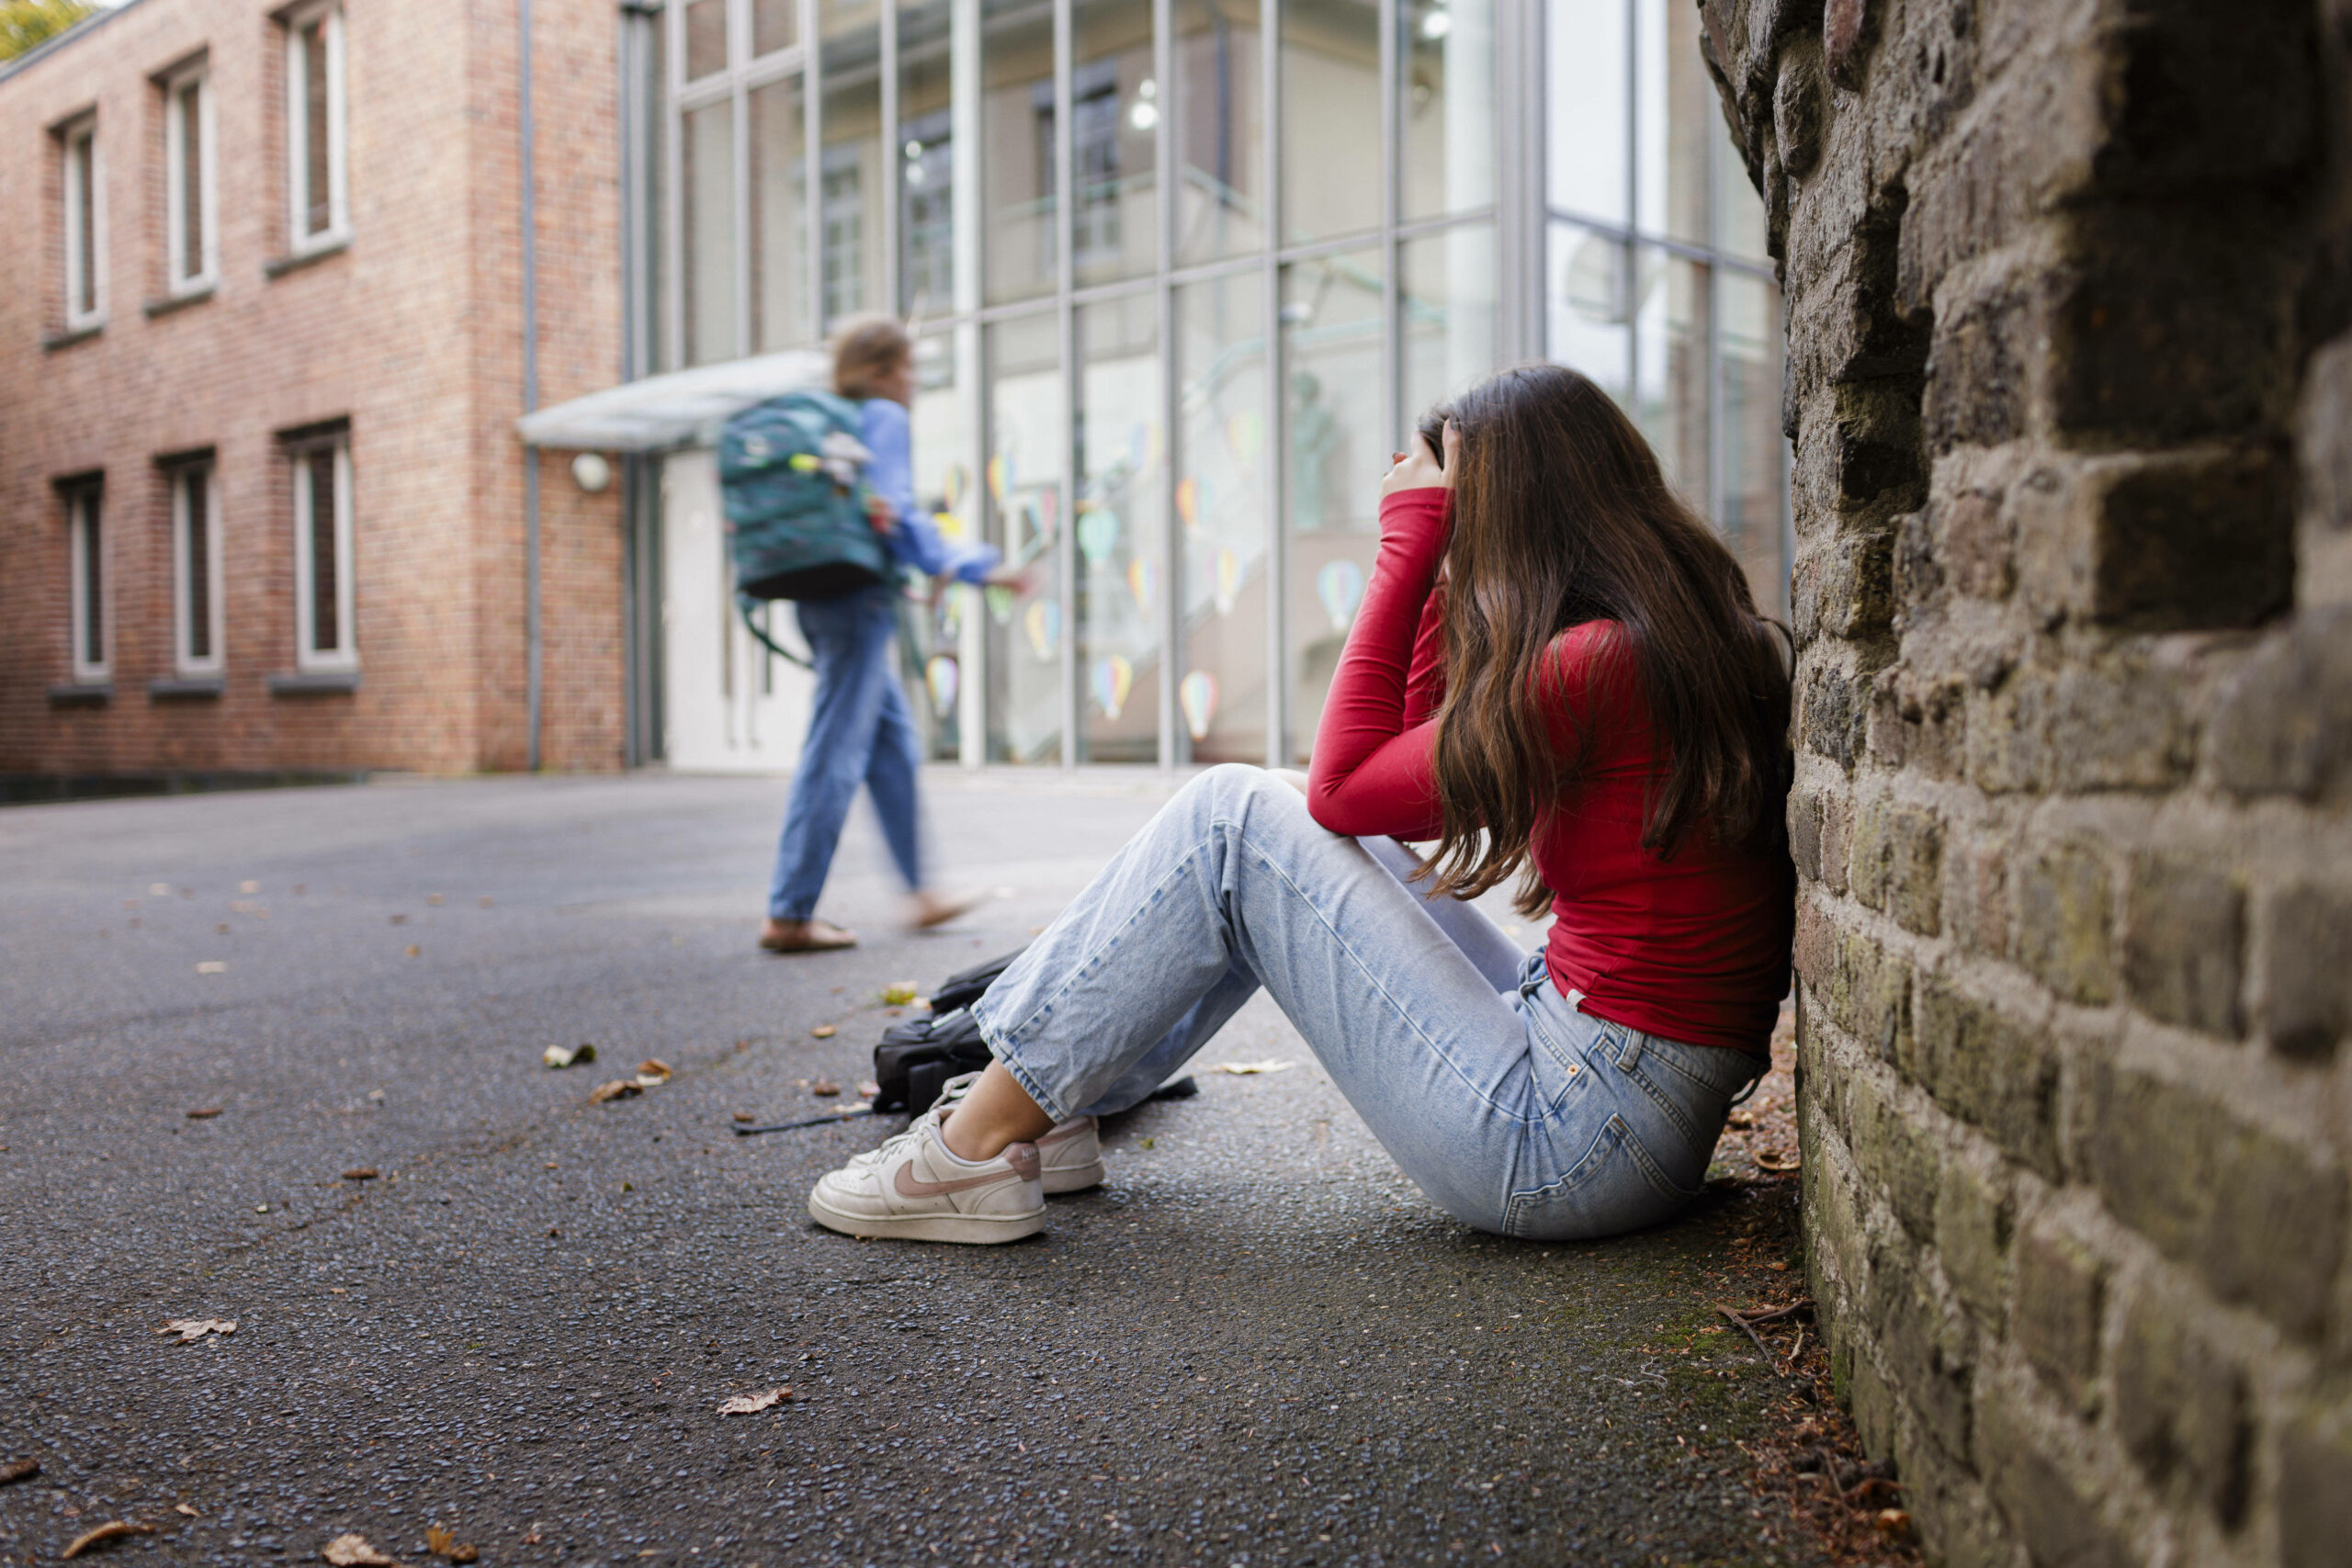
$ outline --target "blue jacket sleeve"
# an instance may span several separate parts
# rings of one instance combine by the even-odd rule
[[[871,399],[863,403],[863,440],[872,455],[864,472],[867,487],[884,500],[898,522],[888,536],[893,553],[902,564],[931,576],[945,576],[967,582],[979,582],[998,563],[1001,554],[990,545],[951,546],[942,537],[935,523],[919,505],[912,489],[910,416],[904,406],[887,399]]]

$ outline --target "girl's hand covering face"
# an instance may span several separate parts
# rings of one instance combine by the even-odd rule
[[[1453,477],[1458,467],[1460,438],[1455,425],[1449,420],[1443,427],[1444,461],[1441,463],[1437,453],[1430,449],[1426,437],[1417,431],[1411,440],[1409,451],[1393,454],[1394,465],[1382,482],[1381,494],[1384,499],[1401,491],[1427,488],[1453,488]]]

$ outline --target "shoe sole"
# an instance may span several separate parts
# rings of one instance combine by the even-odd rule
[[[854,1215],[831,1209],[812,1194],[808,1204],[811,1219],[825,1228],[852,1236],[987,1245],[1009,1242],[1033,1235],[1045,1228],[1046,1217],[1043,1207],[1030,1214],[1012,1216],[985,1216],[953,1214],[928,1214],[883,1219]]]
[[[1090,1189],[1102,1183],[1105,1177],[1105,1166],[1098,1159],[1088,1165],[1062,1169],[1047,1168],[1041,1172],[1041,1183],[1045,1193],[1048,1196],[1067,1194]]]

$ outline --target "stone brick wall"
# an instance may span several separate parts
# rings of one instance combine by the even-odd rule
[[[1701,0],[1704,49],[1750,175],[1766,198],[1788,307],[1787,432],[1796,444],[1798,772],[1789,818],[1802,880],[1797,953],[1809,1269],[1843,1390],[1871,1448],[1896,1458],[1931,1559],[1956,1564],[2339,1564],[2352,1560],[2352,1296],[2346,1172],[2352,1146],[2352,3],[2312,0]]]
[[[513,425],[523,406],[516,0],[346,0],[350,246],[293,270],[266,265],[287,253],[283,30],[278,0],[143,0],[0,77],[0,216],[27,264],[0,310],[0,773],[389,767],[448,772],[521,766],[526,755],[524,457]],[[612,384],[619,366],[618,12],[609,0],[539,0],[534,8],[543,400],[551,402]],[[587,497],[552,458],[544,473],[545,759],[551,768],[613,768],[622,761],[620,515],[618,489]],[[292,483],[280,433],[347,420],[353,457],[358,690],[327,694],[274,695],[268,679],[295,669]],[[215,97],[220,281],[209,299],[151,315],[142,306],[164,294],[162,72],[203,51]],[[225,683],[219,696],[157,695],[150,682],[173,675],[171,512],[159,455],[211,449],[225,561]],[[91,109],[99,123],[108,219],[107,319],[97,333],[62,344],[61,184],[51,127]],[[54,480],[82,472],[104,474],[113,642],[107,700],[61,705],[51,689],[69,682],[67,527]]]

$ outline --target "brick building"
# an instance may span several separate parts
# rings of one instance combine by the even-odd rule
[[[1787,433],[1796,442],[1793,615],[1801,647],[1798,781],[1790,818],[1802,879],[1797,954],[1809,1266],[1842,1388],[1872,1450],[1894,1455],[1933,1560],[1956,1564],[2342,1564],[2352,1551],[2352,1295],[2346,1171],[2352,1145],[2352,7],[2338,0],[1904,3],[1704,0],[1705,51],[1768,218],[1788,308]]]
[[[0,774],[516,768],[532,757],[530,499],[514,421],[526,405],[521,5],[447,0],[127,0],[0,71],[0,206],[19,265],[0,315]],[[623,369],[617,101],[624,16],[605,0],[540,0],[530,7],[538,392],[550,400],[610,383]],[[537,504],[544,761],[553,767],[616,767],[625,750],[619,494],[588,494],[550,457]]]

